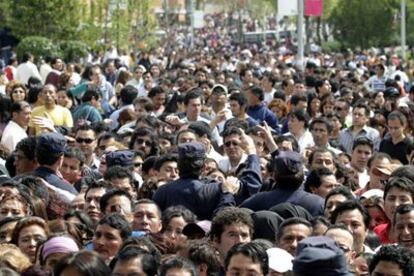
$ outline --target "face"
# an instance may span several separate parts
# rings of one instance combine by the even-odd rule
[[[311,103],[311,107],[312,111],[316,113],[319,112],[320,108],[320,103],[321,103],[319,99],[317,98],[316,98],[312,100]]]
[[[132,225],[135,231],[143,231],[147,233],[158,233],[161,229],[161,220],[159,212],[155,204],[148,203],[138,204],[135,208],[134,217]]]
[[[292,134],[296,134],[301,132],[304,128],[304,122],[303,122],[299,120],[294,116],[290,116],[288,122],[288,126],[289,130]]]
[[[396,209],[399,205],[406,204],[412,204],[413,200],[409,191],[403,190],[397,187],[393,187],[391,188],[390,188],[386,196],[385,195],[384,206],[384,210],[389,220],[392,220],[393,217]]]
[[[155,95],[152,99],[153,103],[155,108],[157,109],[164,105],[166,100],[166,94],[164,93],[159,93]]]
[[[22,217],[27,215],[26,208],[22,202],[20,202],[17,198],[15,199],[10,199],[2,202],[0,206],[0,220],[7,217]]]
[[[43,89],[42,88],[41,96],[43,101],[45,105],[53,105],[55,104],[56,96],[56,90],[54,86],[50,85],[45,85]]]
[[[383,106],[385,102],[384,96],[383,92],[378,92],[376,95],[374,100],[377,105],[379,106]]]
[[[388,120],[388,129],[390,134],[393,139],[397,139],[402,137],[404,133],[405,125],[400,122],[400,120],[396,119],[390,119],[392,120]]]
[[[248,226],[242,223],[232,223],[234,224],[224,226],[224,229],[220,237],[220,240],[215,239],[214,243],[215,243],[216,247],[220,253],[224,257],[227,253],[235,244],[242,243],[246,243],[251,241],[251,234],[250,230]]]
[[[114,213],[118,213],[123,215],[129,220],[130,220],[132,211],[131,206],[131,202],[129,198],[125,196],[113,196],[113,197],[109,199],[105,210],[104,209],[105,214]]]
[[[177,140],[177,145],[180,145],[185,143],[194,142],[198,139],[197,138],[195,134],[191,132],[184,132],[180,134]]]
[[[16,87],[12,92],[11,97],[14,103],[15,102],[19,102],[25,100],[26,94],[26,93],[24,89],[20,87]]]
[[[53,270],[53,269],[58,262],[66,256],[70,254],[68,253],[51,253],[47,258],[45,262],[44,269],[49,272],[52,272]]]
[[[147,276],[142,267],[142,263],[140,258],[133,258],[126,261],[117,261],[112,273],[113,276],[133,276],[131,275],[138,276]]]
[[[335,223],[342,223],[346,225],[353,235],[354,237],[354,247],[357,252],[358,253],[362,251],[364,241],[367,234],[367,230],[364,224],[363,216],[359,210],[357,209],[353,209],[355,210],[348,210],[343,212],[337,216]]]
[[[328,230],[325,235],[326,236],[331,238],[336,241],[336,242],[341,249],[344,253],[347,259],[348,264],[352,261],[353,245],[354,240],[352,234],[345,230],[341,229],[333,228],[335,229]]]
[[[13,113],[13,120],[22,127],[25,128],[27,128],[28,127],[31,116],[31,108],[29,107],[25,107],[19,112]]]
[[[238,160],[242,159],[243,151],[240,145],[241,143],[240,135],[234,134],[224,138],[224,150],[226,154],[229,158],[231,160]]]
[[[64,157],[64,159],[60,171],[64,179],[71,183],[75,183],[77,181],[81,178],[81,171],[80,162],[78,159],[74,158]]]
[[[388,261],[383,261],[381,260],[376,266],[374,270],[372,271],[371,276],[404,276],[403,272],[399,265],[396,263]]]
[[[376,168],[382,168],[387,166],[391,164],[390,160],[387,158],[376,158],[371,162],[371,166],[369,170],[370,182],[370,189],[379,189],[383,190],[385,181],[389,178],[389,176],[384,174]]]
[[[183,218],[184,217],[173,217],[170,221],[166,228],[164,232],[164,235],[171,239],[172,241],[177,242],[182,242],[186,239],[185,238],[182,232],[184,228],[187,224]]]
[[[85,207],[85,195],[84,193],[80,193],[73,199],[70,205],[70,208],[76,210],[83,211]]]
[[[164,139],[160,138],[159,141],[159,145],[161,152],[169,152],[170,148],[171,150],[172,145],[171,141],[167,139]]]
[[[324,216],[329,219],[330,219],[333,212],[339,204],[347,200],[347,199],[344,195],[340,194],[336,194],[329,197],[326,203],[325,209],[324,212]]]
[[[110,261],[117,253],[122,243],[122,239],[120,233],[120,231],[106,224],[98,225],[92,241],[94,250],[106,261]]]
[[[128,178],[114,178],[110,180],[111,184],[114,188],[122,190],[128,192],[134,199],[136,196],[136,191],[132,185],[131,180]]]
[[[226,271],[226,276],[242,276],[263,275],[263,272],[260,263],[255,263],[251,258],[246,256],[243,254],[236,254],[231,257],[229,264]]]
[[[319,87],[319,92],[320,96],[322,96],[330,93],[331,91],[331,86],[329,82],[330,81],[325,80],[325,81],[321,87]]]
[[[94,224],[96,224],[101,218],[102,214],[100,210],[100,206],[99,204],[101,197],[105,194],[106,190],[107,189],[101,188],[96,188],[94,189],[90,189],[86,195],[85,200],[85,205],[84,207],[86,212]]]
[[[292,256],[296,256],[296,249],[299,242],[304,239],[311,235],[311,229],[305,225],[301,224],[293,224],[287,226],[280,230],[283,231],[283,232],[278,244],[279,247],[289,252]]]
[[[8,243],[10,242],[12,238],[12,234],[16,224],[17,224],[17,221],[13,222],[11,222],[4,224],[0,227],[0,244],[4,243]]]
[[[115,142],[116,141],[115,138],[111,137],[107,139],[102,139],[100,140],[97,148],[96,149],[98,156],[101,156],[105,151],[109,145]]]
[[[28,256],[32,263],[34,263],[36,256],[36,249],[38,242],[45,240],[47,237],[47,235],[44,229],[38,225],[31,225],[22,229],[19,234],[18,239],[18,246],[22,251],[24,253]]]
[[[93,130],[81,130],[76,133],[76,145],[85,155],[86,156],[91,156],[93,153],[97,145],[96,138],[96,136]]]
[[[312,126],[311,133],[312,135],[316,146],[325,146],[328,144],[329,140],[329,134],[326,125],[321,123],[316,123]]]
[[[22,151],[18,150],[14,153],[15,160],[14,158],[14,165],[16,169],[16,174],[19,175],[34,170],[35,166],[36,166],[36,162],[28,159]]]
[[[360,256],[354,260],[353,263],[353,264],[355,268],[355,275],[358,276],[368,276],[369,274],[369,270],[368,265],[366,259],[362,256]]]
[[[335,165],[334,163],[332,154],[329,152],[318,152],[314,154],[311,165],[311,169],[314,170],[320,168],[328,168],[330,171],[334,172],[335,170]]]
[[[370,216],[370,224],[369,228],[372,229],[381,224],[384,224],[388,222],[388,219],[384,211],[378,207],[376,206],[372,206],[374,207],[368,207],[367,209]]]
[[[372,154],[372,152],[371,148],[367,145],[359,145],[353,150],[352,154],[351,163],[352,167],[356,168],[360,171],[364,170],[367,166],[368,161]]]
[[[414,249],[414,212],[413,210],[409,212],[404,214],[396,214],[394,229],[394,234],[398,244],[405,247],[409,248]]]
[[[306,92],[306,88],[304,84],[302,83],[295,83],[294,86],[294,93],[297,94],[302,94]]]
[[[197,98],[189,100],[188,105],[186,105],[186,111],[187,117],[192,119],[193,120],[194,120],[200,115],[201,111],[201,106],[202,106],[200,98]]]
[[[352,113],[352,124],[355,126],[359,127],[363,127],[367,123],[368,119],[366,115],[365,114],[365,109],[363,108],[355,108]]]
[[[177,162],[171,161],[167,162],[164,162],[160,169],[158,174],[158,178],[168,182],[175,180],[179,178],[177,164]]]
[[[58,91],[57,96],[57,104],[63,106],[63,107],[67,107],[68,103],[69,105],[70,99],[67,95],[66,92],[61,90],[62,91]]]
[[[312,187],[311,189],[312,193],[316,194],[322,197],[323,198],[325,198],[330,191],[335,188],[340,186],[340,185],[337,181],[336,177],[333,175],[328,175],[321,178],[321,185],[317,188]]]
[[[61,59],[57,59],[55,63],[52,65],[54,69],[59,70],[57,71],[61,71],[63,69],[63,65],[64,65]]]
[[[147,155],[150,154],[151,150],[152,144],[150,136],[138,136],[135,141],[134,146],[134,150],[138,150],[143,152]]]

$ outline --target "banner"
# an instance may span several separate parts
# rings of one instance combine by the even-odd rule
[[[323,12],[323,0],[305,0],[305,12],[304,10],[305,16],[322,16]]]
[[[298,14],[298,1],[296,0],[278,0],[278,17],[289,16],[294,16]]]

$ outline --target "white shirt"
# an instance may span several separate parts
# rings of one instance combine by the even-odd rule
[[[123,110],[128,109],[134,110],[134,106],[132,104],[130,105],[122,106],[122,107],[115,111],[110,115],[110,119],[112,120],[111,124],[111,128],[112,130],[117,128],[119,126],[118,119],[120,114]]]
[[[12,120],[10,120],[8,124],[6,126],[3,132],[1,140],[1,144],[5,145],[9,150],[11,152],[13,152],[18,142],[20,142],[20,141],[28,136],[25,129],[23,128]]]
[[[289,132],[284,135],[290,135],[296,138],[301,152],[302,154],[306,148],[312,147],[314,146],[314,142],[312,134],[307,130],[306,130],[302,136],[298,138],[297,138],[291,133]]]
[[[42,82],[45,83],[47,77],[50,72],[52,71],[52,67],[47,63],[43,63],[40,67],[40,73]]]
[[[236,166],[232,166],[228,157],[224,157],[224,158],[218,161],[218,166],[220,170],[227,174],[228,173],[233,173],[236,171],[240,164],[244,163],[247,159],[247,155],[245,154],[243,154],[239,162]]]
[[[16,72],[16,80],[24,84],[27,84],[30,77],[35,77],[39,79],[39,80],[43,80],[42,79],[36,66],[36,65],[29,61],[24,63],[23,63],[18,66]]]

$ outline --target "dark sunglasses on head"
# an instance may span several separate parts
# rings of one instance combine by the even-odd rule
[[[84,142],[84,143],[88,144],[92,143],[95,139],[87,138],[76,138],[76,142],[80,144]]]

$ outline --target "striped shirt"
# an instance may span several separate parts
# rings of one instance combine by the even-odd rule
[[[355,139],[359,137],[366,137],[372,141],[374,145],[374,150],[378,150],[379,149],[380,139],[379,133],[376,129],[366,126],[364,126],[362,130],[357,134],[354,136],[352,132],[352,127],[347,128],[342,130],[339,135],[339,142],[344,148],[347,153],[352,154],[352,147]]]

